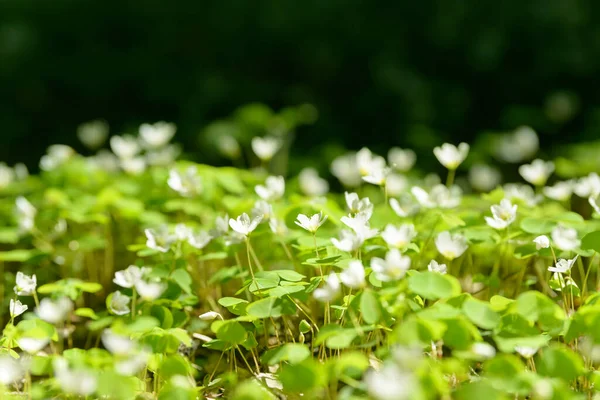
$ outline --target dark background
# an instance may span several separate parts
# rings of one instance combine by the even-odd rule
[[[475,0],[363,1],[355,0],[175,1],[0,0],[0,159],[12,164],[21,160],[34,167],[49,144],[64,143],[80,148],[74,135],[78,124],[99,117],[108,120],[112,133],[133,132],[139,123],[166,120],[178,124],[177,140],[203,158],[198,136],[207,123],[227,116],[244,103],[261,102],[275,109],[310,102],[320,111],[316,124],[299,128],[293,153],[316,153],[324,142],[337,142],[353,150],[367,144],[382,151],[391,145],[411,146],[424,153],[443,141],[470,141],[483,131],[511,129],[526,123],[539,131],[545,150],[563,143],[594,139],[600,136],[600,91],[597,82],[600,65],[600,35],[599,2],[594,0]]]

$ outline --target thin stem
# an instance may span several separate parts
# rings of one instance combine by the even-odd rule
[[[252,279],[253,282],[256,286],[259,295],[262,295],[257,281],[256,280],[252,266],[250,252],[251,245],[250,244],[249,238],[246,238],[246,244],[247,254],[248,264]]]
[[[289,260],[293,263],[293,257],[288,247],[283,240],[283,239],[280,238],[280,243],[282,246]]]
[[[132,289],[132,297],[131,316],[133,321],[135,320],[136,312],[137,293],[137,292],[134,286]]]
[[[453,184],[456,170],[454,169],[449,169],[448,172],[446,184],[447,188],[450,188]]]
[[[597,253],[595,251],[594,253],[590,259],[590,260],[588,264],[587,272],[586,272],[583,284],[582,291],[582,298],[585,298],[585,296],[587,292],[587,283],[588,279],[592,266],[594,259]]]
[[[249,238],[248,237],[247,242],[250,248],[250,252],[259,270],[260,271],[264,271],[263,267],[258,258],[250,242]]]

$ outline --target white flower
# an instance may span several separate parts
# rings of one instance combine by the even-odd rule
[[[281,236],[285,236],[288,232],[288,230],[287,226],[284,221],[274,217],[269,220],[269,226],[272,232],[277,235]]]
[[[550,242],[549,238],[545,235],[541,235],[537,237],[532,241],[536,244],[536,249],[539,250],[543,248],[549,248],[550,246]]]
[[[599,206],[597,201],[597,197],[589,197],[588,200],[589,203],[592,207],[596,213],[600,214],[600,206]]]
[[[410,170],[414,165],[416,161],[416,155],[414,151],[410,149],[403,149],[398,147],[394,147],[389,150],[388,155],[388,161],[390,166],[394,169],[402,172],[406,172]]]
[[[89,149],[94,150],[98,148],[103,145],[107,138],[109,133],[109,127],[107,122],[103,120],[95,120],[88,122],[84,123],[78,126],[77,131],[77,135],[79,140]]]
[[[565,201],[569,199],[572,195],[573,191],[573,181],[569,180],[569,181],[556,182],[554,186],[545,186],[543,189],[544,194],[549,198],[554,200],[561,201]]]
[[[188,244],[193,247],[197,249],[202,249],[208,245],[212,239],[212,236],[206,231],[202,230],[196,231],[190,230],[190,231],[187,237]]]
[[[353,216],[345,216],[341,218],[341,222],[352,229],[360,238],[364,241],[376,236],[378,233],[378,229],[371,229],[368,219],[370,218],[370,215],[362,213],[358,213]]]
[[[168,186],[172,189],[184,196],[190,196],[199,192],[202,187],[202,179],[198,175],[196,166],[190,166],[182,173],[175,169],[169,170]]]
[[[92,167],[92,168],[102,170],[108,172],[114,172],[118,171],[119,167],[119,160],[117,156],[111,152],[105,149],[102,149],[94,156],[86,158]]]
[[[263,161],[270,161],[283,144],[281,140],[275,137],[254,137],[251,142],[251,146],[254,153]]]
[[[253,232],[261,221],[263,217],[259,215],[255,217],[251,220],[248,214],[244,213],[236,219],[231,218],[229,221],[229,226],[236,232],[245,237],[249,236],[251,232]]]
[[[466,158],[469,152],[470,146],[466,143],[463,142],[458,145],[458,147],[448,143],[443,144],[441,147],[435,147],[433,151],[435,156],[441,164],[445,167],[450,170],[455,170]]]
[[[266,178],[265,185],[258,185],[255,187],[255,191],[259,197],[264,200],[269,201],[274,201],[280,199],[284,195],[285,189],[285,179],[281,176],[270,176]]]
[[[369,395],[378,400],[410,400],[414,394],[414,390],[417,384],[415,379],[412,374],[401,369],[396,364],[388,363],[381,370],[377,371],[371,370],[367,372],[364,379],[366,383]]]
[[[151,124],[144,123],[139,128],[140,137],[146,148],[159,148],[167,144],[175,134],[176,128],[175,124],[162,121]]]
[[[550,266],[548,267],[548,271],[562,274],[567,272],[571,270],[572,267],[577,259],[578,256],[576,256],[572,259],[567,259],[569,260],[561,259],[557,261],[555,266]]]
[[[322,196],[328,193],[329,189],[329,185],[327,181],[320,177],[316,169],[312,168],[304,168],[298,176],[300,189],[306,195],[311,197]]]
[[[22,314],[28,309],[28,305],[24,305],[18,300],[10,299],[9,306],[9,310],[11,318],[14,318]]]
[[[532,187],[525,184],[506,184],[503,188],[505,198],[506,198],[512,201],[516,200],[520,200],[529,206],[534,206],[539,203],[542,199],[542,195],[536,195]]]
[[[360,200],[358,194],[354,193],[345,192],[345,197],[346,203],[350,212],[354,214],[360,213],[368,216],[367,220],[371,217],[374,207],[369,198],[366,197]]]
[[[461,204],[462,196],[462,190],[457,186],[453,186],[449,189],[444,185],[438,184],[431,188],[429,193],[423,189],[416,186],[411,189],[411,192],[421,206],[425,208],[438,208],[436,207],[447,209],[456,207]]]
[[[408,270],[410,269],[411,261],[410,257],[401,255],[400,251],[397,249],[391,249],[386,253],[385,260],[374,256],[371,260],[371,267],[376,278],[381,281],[394,281],[403,278]]]
[[[125,359],[119,360],[115,362],[115,370],[121,375],[127,376],[131,376],[135,375],[141,371],[142,369],[146,367],[150,355],[147,351],[142,351],[134,354],[130,354]]]
[[[134,287],[137,282],[142,278],[142,271],[139,267],[134,265],[130,265],[129,267],[124,270],[119,271],[115,272],[115,277],[113,280],[114,283],[124,288],[130,288]]]
[[[516,129],[513,134],[504,133],[499,135],[493,148],[495,152],[494,155],[500,160],[511,163],[517,163],[529,158],[533,157],[539,148],[539,140],[537,135],[534,130],[526,126],[521,126]]]
[[[405,176],[398,174],[393,173],[388,175],[385,184],[385,188],[387,192],[388,196],[397,196],[405,192],[408,186],[408,180]]]
[[[499,205],[495,205],[491,206],[491,210],[493,217],[485,217],[487,224],[491,227],[495,229],[501,230],[506,228],[516,220],[517,205],[513,205],[508,199],[502,199]]]
[[[493,189],[500,183],[501,179],[501,175],[500,171],[496,168],[485,164],[475,164],[470,168],[468,178],[471,185],[475,190],[482,192],[487,192]]]
[[[383,168],[377,169],[372,170],[370,174],[363,176],[363,181],[379,186],[385,186],[387,179],[388,175],[390,172],[389,168]]]
[[[214,237],[218,237],[227,234],[229,230],[229,216],[230,215],[226,214],[223,216],[217,216],[215,219],[215,228],[211,230],[210,234]]]
[[[168,145],[161,148],[154,150],[149,150],[146,154],[146,160],[148,165],[161,166],[167,166],[173,163],[181,153],[181,148],[177,145]]]
[[[237,140],[233,136],[225,134],[222,134],[217,137],[217,141],[216,143],[218,148],[222,155],[230,159],[235,159],[239,157],[241,153],[241,149],[239,144]]]
[[[523,357],[525,358],[529,358],[533,357],[538,350],[538,348],[525,346],[515,346],[514,350]]]
[[[340,233],[340,239],[332,238],[331,239],[332,244],[337,248],[342,251],[351,252],[358,250],[362,245],[364,243],[364,239],[360,236],[353,232],[348,230],[341,230]]]
[[[123,170],[127,173],[133,175],[139,175],[143,173],[146,169],[146,160],[141,156],[139,157],[125,158],[120,160],[120,165]]]
[[[125,355],[130,353],[136,347],[136,343],[129,338],[128,336],[117,334],[110,329],[105,329],[102,334],[102,342],[105,348],[111,353],[117,355]]]
[[[340,289],[340,281],[338,277],[335,273],[331,273],[325,280],[325,284],[322,288],[318,288],[314,290],[313,295],[316,300],[323,302],[329,302],[335,299],[339,295]]]
[[[35,292],[37,285],[37,279],[35,274],[31,276],[26,275],[19,271],[16,275],[16,284],[14,288],[15,293],[20,296],[31,296]]]
[[[50,339],[46,338],[21,337],[17,341],[18,346],[24,351],[32,355],[36,354],[48,345]]]
[[[440,264],[436,261],[435,260],[431,260],[427,267],[429,272],[434,272],[442,274],[446,274],[447,272],[447,268],[446,264]]]
[[[384,167],[382,168],[375,168],[371,170],[369,174],[362,177],[363,181],[373,184],[373,185],[382,186],[386,185],[387,179],[390,172],[390,168]]]
[[[549,400],[553,398],[554,394],[554,387],[552,378],[541,378],[534,383],[532,389],[532,393],[535,399],[545,400]]]
[[[597,173],[593,172],[587,176],[579,179],[574,186],[574,190],[577,195],[581,197],[594,197],[600,195],[600,177]]]
[[[179,241],[185,241],[192,232],[192,228],[187,226],[183,223],[180,223],[175,226],[174,230],[175,238]]]
[[[25,372],[19,362],[11,357],[7,355],[0,355],[0,384],[3,386],[9,386],[15,383],[20,382],[23,377]],[[5,391],[5,388],[1,389]]]
[[[352,289],[357,289],[363,287],[365,284],[365,272],[363,264],[360,260],[351,260],[346,269],[340,273],[339,277],[342,283],[348,287]]]
[[[139,145],[138,140],[134,137],[130,135],[119,136],[115,135],[110,138],[110,146],[113,152],[121,159],[129,159],[135,157],[139,153],[141,149]]]
[[[330,167],[331,173],[346,187],[356,187],[360,185],[362,181],[361,174],[357,166],[357,158],[355,153],[348,153],[334,159]]]
[[[70,369],[66,360],[62,358],[54,358],[53,365],[56,379],[64,392],[75,395],[87,397],[96,391],[97,385],[97,380],[96,376],[84,369],[79,368],[75,369]]]
[[[116,315],[125,315],[131,313],[129,305],[131,301],[130,297],[121,293],[120,291],[116,291],[112,293],[110,300],[109,307],[108,307],[111,312]]]
[[[24,232],[30,232],[35,226],[35,218],[37,213],[37,209],[24,197],[20,196],[15,200],[16,208],[16,212],[20,229]]]
[[[403,224],[398,227],[391,224],[388,224],[380,235],[389,246],[401,249],[409,245],[412,240],[417,234],[415,228],[413,224]]]
[[[68,315],[73,309],[73,303],[68,297],[62,297],[54,301],[53,299],[47,298],[42,299],[39,306],[35,310],[38,317],[47,322],[53,324],[58,324],[65,321]]]
[[[402,217],[407,217],[412,215],[418,211],[418,206],[415,204],[411,204],[405,200],[402,204],[396,199],[392,197],[389,201],[390,206],[397,216]]]
[[[144,233],[147,239],[146,246],[151,249],[164,253],[168,252],[170,249],[172,244],[176,241],[176,237],[169,232],[168,227],[162,225],[158,230],[150,229],[145,229]]]
[[[41,157],[39,165],[42,170],[46,171],[50,171],[55,169],[59,167],[68,161],[76,152],[70,147],[66,145],[62,145],[58,144],[49,146],[47,150],[47,154]]]
[[[576,229],[569,228],[559,225],[552,230],[551,234],[552,240],[556,248],[565,251],[570,251],[578,248],[581,244],[581,242],[578,238]]]
[[[136,283],[135,288],[138,293],[142,299],[148,301],[152,301],[156,299],[167,289],[167,284],[160,282],[150,282],[143,280],[141,280]]]
[[[295,224],[310,232],[314,234],[324,223],[327,220],[328,216],[323,214],[322,210],[321,212],[313,215],[309,218],[309,217],[303,214],[298,214]]]
[[[554,163],[549,161],[549,162],[544,161],[540,159],[536,159],[530,164],[525,164],[520,166],[518,171],[521,176],[528,182],[536,186],[544,186],[547,180],[554,170]]]
[[[7,166],[6,163],[2,162],[0,164],[0,189],[4,188],[14,181],[15,175],[13,169]]]
[[[460,257],[468,248],[465,237],[461,235],[457,234],[452,235],[447,231],[442,231],[437,237],[435,241],[436,246],[439,252],[445,257],[450,260]]]
[[[484,359],[490,359],[494,357],[496,353],[496,352],[495,348],[491,345],[485,342],[475,342],[471,347],[471,351],[476,355]]]
[[[26,180],[29,176],[29,172],[27,166],[23,163],[18,163],[14,165],[14,172],[17,179],[17,180],[22,181]]]
[[[365,147],[356,153],[356,164],[357,164],[359,173],[363,177],[371,175],[376,171],[382,171],[386,166],[386,162],[384,158],[380,156],[373,154],[369,149]]]
[[[211,321],[217,318],[219,318],[223,319],[221,315],[221,314],[218,313],[213,311],[209,311],[200,315],[199,316],[200,319],[204,321]]]

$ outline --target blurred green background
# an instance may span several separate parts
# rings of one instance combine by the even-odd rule
[[[11,164],[22,160],[34,168],[48,144],[67,143],[81,150],[74,133],[80,123],[99,118],[108,120],[112,133],[134,132],[141,122],[174,121],[179,128],[175,139],[198,160],[210,159],[212,152],[202,146],[198,136],[209,122],[229,116],[237,107],[254,101],[275,109],[309,103],[318,109],[318,121],[298,128],[293,154],[318,156],[327,142],[353,149],[366,145],[382,152],[392,145],[409,146],[424,154],[443,141],[472,141],[481,132],[509,130],[526,123],[541,135],[542,148],[549,151],[564,143],[594,139],[600,136],[600,92],[596,83],[600,69],[600,3],[594,0],[460,1],[436,0],[383,2],[352,0],[176,1],[1,0],[0,5],[0,82],[1,160]]]

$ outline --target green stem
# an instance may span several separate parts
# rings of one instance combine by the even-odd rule
[[[134,286],[132,292],[132,297],[131,316],[133,321],[135,320],[136,312],[137,293],[137,292]]]
[[[582,287],[582,299],[586,297],[587,291],[587,285],[588,279],[592,266],[592,264],[597,253],[595,251],[588,264],[587,273],[586,271]]]
[[[456,170],[454,169],[449,169],[448,172],[446,184],[447,188],[450,188],[453,184]]]

